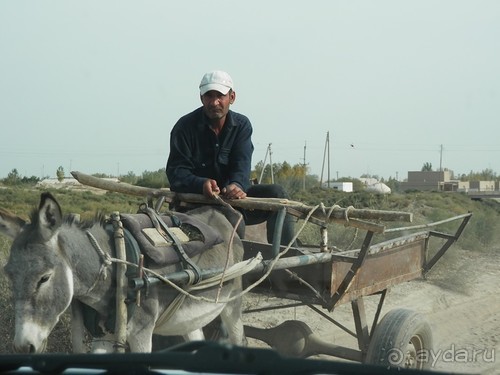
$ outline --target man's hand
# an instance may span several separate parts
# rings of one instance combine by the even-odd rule
[[[246,198],[247,195],[238,185],[234,184],[230,184],[222,190],[222,194],[224,198],[231,199],[241,199]]]
[[[208,179],[204,182],[203,187],[203,195],[208,198],[214,198],[214,197],[219,195],[220,193],[220,189],[218,186],[216,181],[212,179]]]

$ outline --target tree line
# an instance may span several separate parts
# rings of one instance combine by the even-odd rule
[[[285,189],[291,192],[318,185],[318,176],[307,174],[307,169],[304,165],[298,164],[292,166],[288,162],[268,164],[266,166],[262,161],[257,163],[251,173],[251,179],[253,183],[275,183],[283,185]],[[170,186],[164,168],[161,168],[155,171],[145,171],[138,175],[131,171],[126,174],[117,177],[120,181],[134,185],[153,188],[165,188]],[[40,178],[35,176],[28,177],[22,176],[15,167],[4,179],[0,179],[1,183],[6,186],[33,186],[42,180],[49,177]],[[61,166],[57,168],[55,175],[59,181],[62,181],[70,175],[65,173],[64,168]],[[116,176],[100,173],[94,173],[93,176],[101,178],[116,178]]]
[[[287,162],[268,164],[264,165],[263,161],[259,161],[251,172],[251,179],[253,183],[263,183],[261,184],[273,183],[280,184],[292,195],[298,192],[320,187],[320,182],[317,175],[309,174],[307,166],[303,164],[298,164],[292,165]],[[138,175],[131,171],[124,175],[117,176],[119,180],[133,185],[154,188],[168,188],[169,184],[164,167],[154,171],[145,171]],[[34,186],[43,179],[33,176],[29,177],[23,176],[14,168],[8,174],[6,178],[0,179],[0,183],[6,186]],[[463,181],[498,181],[500,178],[492,169],[485,169],[479,172],[470,171],[467,175],[463,173],[457,176],[452,176],[453,179],[457,179]],[[396,192],[400,191],[400,181],[391,177],[386,180],[376,175],[365,175],[360,178],[374,178],[386,184],[392,191]],[[353,182],[353,191],[360,191],[364,189],[364,185],[360,179],[349,176],[337,178],[336,182]],[[58,180],[62,181],[67,177],[63,167],[59,166],[55,173]],[[425,162],[422,167],[421,171],[434,171],[431,163]],[[94,173],[93,176],[101,178],[116,178],[116,176],[100,173]]]

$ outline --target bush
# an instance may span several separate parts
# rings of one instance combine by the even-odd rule
[[[458,242],[461,247],[477,251],[481,251],[492,248],[498,244],[500,237],[500,224],[498,217],[500,210],[500,203],[494,200],[474,201],[465,195],[456,193],[420,192],[384,195],[362,192],[347,193],[316,188],[310,190],[308,194],[300,191],[291,198],[310,205],[315,205],[321,202],[327,207],[337,204],[344,208],[351,206],[360,209],[367,208],[380,210],[412,212],[413,216],[413,223],[384,223],[388,228],[409,226],[440,221],[472,211],[473,215]],[[341,225],[332,224],[327,227],[331,245],[338,246],[343,249],[354,248],[359,248],[364,237],[353,228],[346,228]],[[318,244],[320,240],[319,230],[317,226],[311,224],[311,228],[305,228],[299,239],[306,243]],[[436,229],[445,232],[454,233],[457,228],[457,221],[444,224]],[[385,239],[393,238],[401,234],[396,234],[381,236]],[[379,234],[376,240],[382,240]]]
[[[478,251],[488,251],[493,248],[498,248],[500,232],[500,222],[498,218],[500,211],[500,203],[491,200],[473,201],[464,195],[453,193],[426,193],[418,192],[403,194],[380,195],[363,192],[346,193],[314,188],[307,192],[300,191],[290,198],[312,206],[322,202],[328,207],[337,204],[343,207],[349,207],[411,212],[414,216],[414,223],[387,223],[388,227],[407,226],[441,220],[472,211],[473,215],[458,243],[462,248]],[[53,192],[62,207],[64,213],[80,213],[83,219],[92,219],[98,211],[108,215],[114,211],[125,213],[136,212],[139,206],[146,199],[139,197],[132,197],[117,193],[95,194],[88,192],[65,190],[58,190]],[[0,353],[11,353],[11,345],[14,326],[14,318],[9,286],[2,268],[7,260],[10,241],[0,235]],[[27,219],[30,211],[38,205],[41,190],[37,189],[10,188],[0,190],[0,207]],[[329,246],[336,246],[343,250],[359,248],[364,237],[364,231],[335,224],[328,224]],[[67,352],[71,350],[69,339],[69,317],[67,312],[49,339],[48,352]],[[308,224],[299,237],[302,242],[318,245],[321,238],[319,227],[313,224]],[[391,236],[377,235],[376,241],[387,239]],[[302,224],[298,223],[297,228]]]

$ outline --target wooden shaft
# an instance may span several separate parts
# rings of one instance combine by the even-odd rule
[[[115,348],[115,352],[120,353],[125,353],[125,347],[127,339],[127,305],[126,305],[128,281],[126,275],[127,266],[123,263],[116,263],[116,280],[117,284],[116,293],[116,313],[115,332],[117,344]],[[118,212],[114,212],[111,217],[113,223],[116,255],[117,259],[126,260],[126,254],[123,227]]]
[[[322,210],[316,209],[311,218],[317,222],[341,223],[342,224],[369,230],[378,233],[384,232],[385,226],[379,224],[366,222],[366,220],[412,222],[412,213],[396,211],[387,211],[367,209],[358,209],[351,207],[345,208],[335,207],[326,207]],[[82,184],[105,190],[117,192],[132,195],[150,197],[164,197],[168,201],[178,200],[183,202],[218,205],[221,203],[214,199],[207,198],[200,194],[180,193],[171,192],[169,189],[156,189],[136,186],[121,182],[115,182],[88,175],[74,170],[71,174]],[[299,202],[286,199],[274,198],[262,198],[248,197],[244,199],[230,200],[223,200],[234,207],[250,210],[257,210],[276,211],[284,207],[286,208],[288,213],[299,218],[305,218],[314,207]]]

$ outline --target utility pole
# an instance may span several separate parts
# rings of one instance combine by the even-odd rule
[[[320,187],[322,187],[323,180],[323,176],[325,163],[325,159],[328,159],[327,163],[328,171],[328,177],[327,184],[329,188],[330,186],[330,167],[329,140],[329,132],[327,132],[327,134],[325,144],[324,154],[323,159],[321,176],[320,181]]]
[[[330,174],[330,147],[329,132],[327,132],[327,136],[328,150],[328,164],[327,162],[328,168],[328,188],[330,188],[331,177]]]
[[[305,192],[306,188],[306,153],[306,142],[305,140],[304,148],[303,165],[303,189]]]
[[[441,143],[440,148],[440,164],[439,171],[440,171],[444,170],[442,168],[442,158],[443,150],[443,146]]]
[[[272,157],[271,144],[270,142],[268,146],[269,152],[270,167],[271,177],[271,183],[274,184],[274,175],[273,168]]]
[[[258,182],[259,184],[262,182],[263,176],[265,170],[267,157],[269,155],[270,164],[271,182],[273,185],[274,183],[274,175],[273,171],[272,158],[271,143],[269,143],[267,148],[266,153],[264,160],[260,177]]]
[[[271,144],[270,143],[266,149],[266,152],[262,167],[262,171],[261,172],[258,183],[261,184],[266,165],[267,157],[269,153]]]

